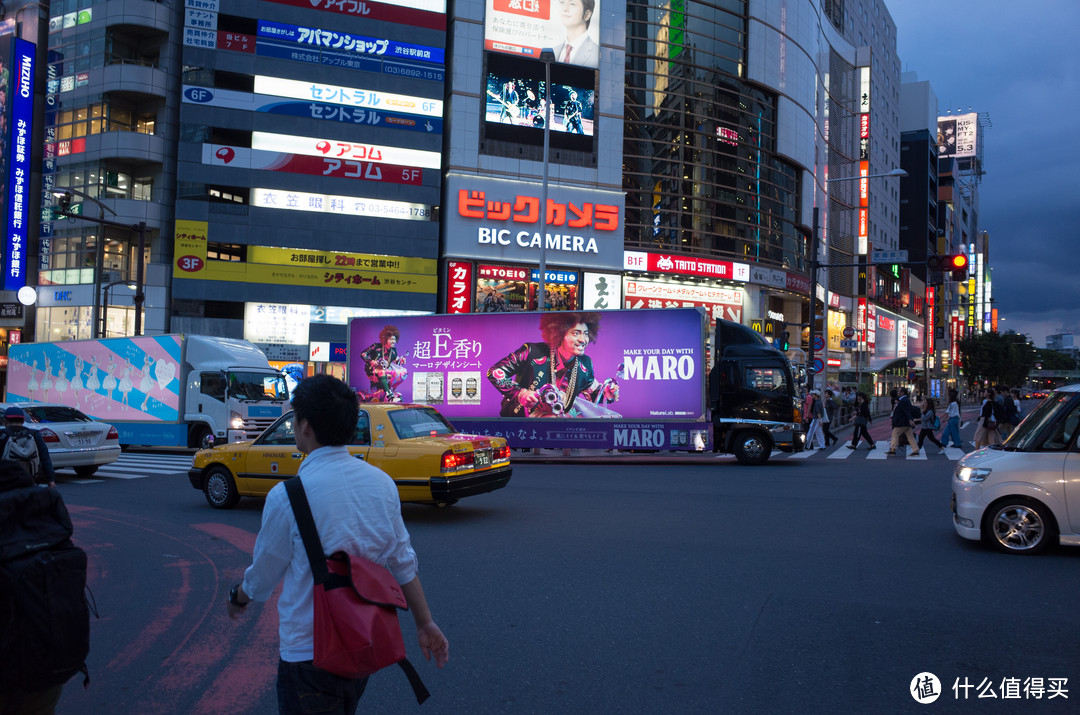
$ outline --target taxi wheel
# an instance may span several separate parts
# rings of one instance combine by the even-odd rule
[[[240,499],[235,482],[231,474],[225,467],[211,467],[204,478],[203,491],[208,502],[213,508],[224,509],[230,509],[236,506]]]
[[[453,505],[457,503],[458,499],[451,500],[443,501],[439,502],[435,502],[434,505],[439,508],[445,508]]]
[[[74,467],[74,472],[80,477],[88,477],[94,474],[98,469],[98,465],[83,465]]]

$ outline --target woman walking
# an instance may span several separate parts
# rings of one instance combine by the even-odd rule
[[[937,419],[936,412],[936,404],[933,398],[927,396],[923,403],[921,418],[920,422],[921,428],[917,439],[918,443],[918,448],[922,450],[924,440],[928,439],[939,447],[939,454],[945,454],[945,445],[934,436],[934,430],[940,426]],[[936,427],[934,423],[938,423]]]
[[[962,443],[959,432],[960,420],[959,398],[957,390],[949,390],[949,401],[946,413],[946,425],[941,437],[941,441],[947,445],[955,447],[962,447]]]
[[[852,421],[854,425],[854,430],[851,444],[847,447],[853,450],[857,448],[860,441],[860,437],[868,443],[868,449],[871,450],[875,449],[875,444],[868,431],[868,425],[872,420],[866,395],[861,392],[857,392],[853,413]]]

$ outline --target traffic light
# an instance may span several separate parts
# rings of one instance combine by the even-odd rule
[[[932,255],[927,258],[927,268],[932,272],[940,271],[943,272],[950,272],[953,281],[961,281],[966,280],[968,273],[968,257],[964,254],[950,254],[946,255]]]

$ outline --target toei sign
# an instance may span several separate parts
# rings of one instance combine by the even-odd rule
[[[542,205],[543,186],[525,182],[507,181],[450,174],[447,180],[451,208],[444,217],[446,253],[453,256],[534,264],[538,263],[543,248],[547,262],[593,268],[617,268],[621,266],[623,197],[621,193],[549,185],[546,204]]]

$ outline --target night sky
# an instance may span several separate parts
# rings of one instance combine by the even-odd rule
[[[1080,170],[1080,55],[1077,49],[1077,32],[1080,27],[1080,3],[1075,0],[1035,0],[1025,3],[985,0],[969,3],[934,0],[887,0],[888,7],[897,27],[897,46],[903,72],[915,71],[919,81],[929,81],[938,99],[939,113],[988,112],[993,126],[983,134],[985,175],[980,186],[979,229],[990,232],[989,264],[993,270],[992,293],[1002,319],[998,329],[1027,334],[1037,347],[1043,347],[1048,334],[1071,332],[1080,341],[1080,240],[1080,194],[1076,187]]]

